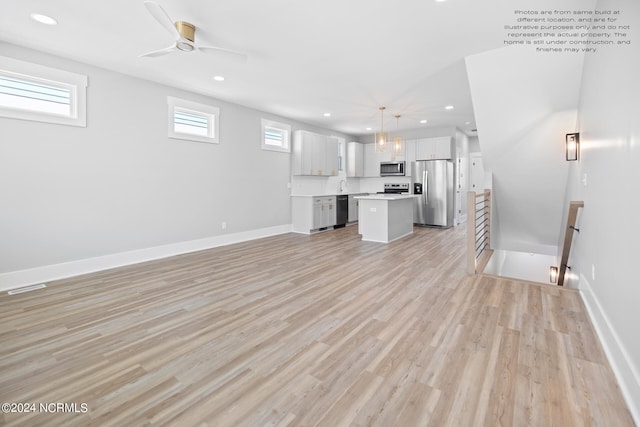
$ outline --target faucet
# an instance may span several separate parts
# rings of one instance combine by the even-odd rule
[[[346,188],[346,182],[343,178],[343,180],[340,180],[338,186],[338,193],[342,193]]]

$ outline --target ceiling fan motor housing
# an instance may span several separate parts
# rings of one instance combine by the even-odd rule
[[[177,30],[183,38],[188,40],[194,43],[195,35],[195,29],[196,29],[194,25],[188,22],[184,21],[178,21],[174,24]]]

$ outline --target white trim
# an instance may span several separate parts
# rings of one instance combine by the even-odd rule
[[[175,139],[185,140],[210,143],[219,143],[219,121],[220,109],[214,105],[203,104],[178,98],[167,96],[168,112],[167,122],[168,128],[168,137]],[[197,113],[208,116],[210,128],[208,136],[202,136],[186,133],[176,132],[174,126],[174,113],[176,109],[188,110]]]
[[[56,280],[144,262],[212,248],[291,232],[291,224],[276,226],[217,236],[131,251],[51,265],[0,274],[0,291],[6,291],[28,285]]]
[[[640,376],[630,357],[610,322],[606,314],[587,280],[584,275],[580,274],[579,288],[581,296],[593,325],[600,340],[621,390],[629,410],[636,424],[640,426]]]
[[[70,115],[63,115],[5,107],[0,107],[0,116],[18,119],[75,126],[86,127],[86,89],[88,85],[88,80],[87,76],[19,60],[12,58],[0,56],[0,73],[6,74],[16,78],[21,78],[31,81],[38,81],[69,89],[71,93],[71,110]]]

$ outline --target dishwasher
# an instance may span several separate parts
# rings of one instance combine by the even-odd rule
[[[348,195],[336,195],[336,203],[337,207],[336,214],[336,225],[334,228],[344,227],[348,221],[349,211],[348,213],[349,203]]]

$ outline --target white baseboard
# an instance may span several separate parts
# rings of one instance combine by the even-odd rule
[[[56,280],[109,269],[168,257],[261,238],[291,232],[291,224],[271,227],[183,242],[119,253],[29,269],[0,274],[0,291],[6,291],[24,286]]]
[[[606,354],[609,362],[611,365],[627,405],[636,424],[640,427],[640,390],[640,376],[632,360],[611,324],[606,314],[586,278],[581,273],[579,284],[580,294]]]

